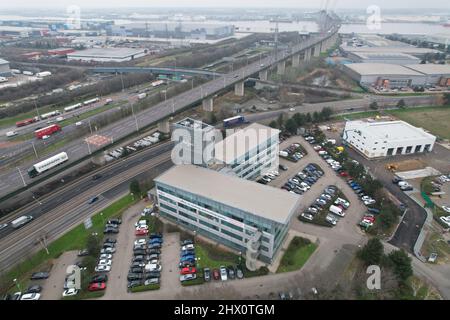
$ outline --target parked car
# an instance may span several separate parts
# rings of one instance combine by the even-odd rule
[[[180,275],[180,281],[183,282],[196,279],[197,278],[196,274],[187,274],[185,275]]]
[[[91,283],[88,287],[88,291],[98,291],[105,290],[106,288],[106,283],[104,282],[99,282],[97,283]]]
[[[181,275],[188,274],[196,273],[197,271],[195,267],[184,267],[186,268],[182,268],[180,272]]]
[[[69,288],[71,289],[64,290],[62,294],[63,297],[67,297],[76,295],[78,294],[78,290],[75,288]]]
[[[195,248],[193,244],[189,244],[182,246],[181,250],[183,251],[188,250],[194,250]]]
[[[220,269],[220,277],[222,281],[226,281],[228,280],[227,269],[223,266],[221,266]]]
[[[160,280],[159,277],[152,277],[154,278],[150,278],[146,280],[145,280],[144,284],[145,286],[153,284],[159,284]]]
[[[23,294],[20,298],[20,300],[39,300],[40,298],[40,293],[27,293]]]
[[[33,285],[29,287],[28,288],[26,292],[27,293],[40,293],[42,291],[42,287],[39,285]]]
[[[36,272],[32,274],[30,279],[33,280],[47,279],[49,277],[49,273],[47,272]]]
[[[214,280],[219,280],[220,278],[220,273],[219,269],[213,269],[212,274]]]
[[[204,280],[207,282],[211,280],[211,272],[209,268],[204,268],[203,270]]]
[[[83,249],[79,251],[78,252],[77,256],[82,257],[80,256],[85,256],[89,255],[89,251],[87,249]]]
[[[237,267],[236,268],[236,277],[239,279],[243,279],[244,275],[243,271],[239,266]]]
[[[103,275],[96,275],[92,277],[90,283],[101,282],[107,282],[108,278],[109,277],[105,274],[101,274]]]
[[[99,265],[95,267],[95,272],[109,272],[111,270],[111,266],[105,265]]]

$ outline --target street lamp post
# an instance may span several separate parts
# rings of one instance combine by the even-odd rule
[[[16,278],[14,279],[13,280],[13,281],[17,287],[19,292],[21,292],[20,284]]]

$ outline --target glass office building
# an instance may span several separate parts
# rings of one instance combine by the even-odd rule
[[[268,127],[257,123],[253,123],[245,128],[225,137],[227,138],[215,144],[215,159],[217,163],[222,163],[232,172],[237,176],[244,179],[254,180],[272,170],[278,170],[279,159],[278,155],[279,151],[279,130]]]
[[[257,246],[258,259],[265,262],[270,263],[280,247],[287,233],[291,218],[298,208],[300,201],[300,196],[275,188],[193,165],[180,165],[173,167],[155,179],[156,193],[161,216],[166,218],[182,226],[205,236],[231,248],[245,253],[248,241],[255,238],[255,234],[259,235]]]

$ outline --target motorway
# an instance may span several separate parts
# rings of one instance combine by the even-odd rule
[[[96,181],[92,180],[91,176],[85,177],[50,195],[46,198],[41,200],[42,205],[34,203],[26,208],[0,220],[0,223],[7,223],[20,215],[31,215],[36,219],[18,230],[14,230],[10,226],[0,231],[0,270],[6,270],[42,247],[37,244],[37,238],[43,234],[47,235],[49,241],[56,239],[88,217],[97,212],[119,196],[128,192],[130,181],[138,175],[149,172],[155,176],[173,165],[170,156],[170,152],[173,147],[173,142],[167,142],[160,145],[147,149],[115,162],[99,171],[102,177]],[[99,200],[90,206],[87,201],[95,195],[99,195]]]
[[[212,97],[227,88],[250,77],[258,72],[269,68],[286,59],[293,54],[301,52],[333,34],[332,32],[323,37],[316,36],[290,48],[290,52],[286,49],[280,50],[278,52],[261,59],[242,68],[234,71],[187,91],[136,114],[118,121],[95,132],[95,134],[101,135],[107,137],[113,141],[130,134],[134,132],[139,128],[152,124],[168,117],[185,108],[196,104],[206,98]],[[26,174],[27,169],[35,162],[30,162],[15,168],[4,170],[0,175],[0,197],[12,192],[29,183],[32,181]],[[105,146],[98,146],[90,145],[90,150],[84,139],[78,139],[70,142],[65,145],[57,151],[47,156],[48,157],[63,151],[67,152],[69,159],[64,166],[67,166],[75,161]],[[334,31],[338,32],[335,27]]]

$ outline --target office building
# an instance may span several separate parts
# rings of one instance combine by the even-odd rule
[[[243,253],[248,257],[249,253],[258,260],[270,263],[279,250],[287,233],[292,216],[296,213],[302,197],[285,191],[194,165],[179,165],[173,167],[155,179],[156,194],[161,216],[177,224]],[[248,252],[250,246],[252,252]]]

